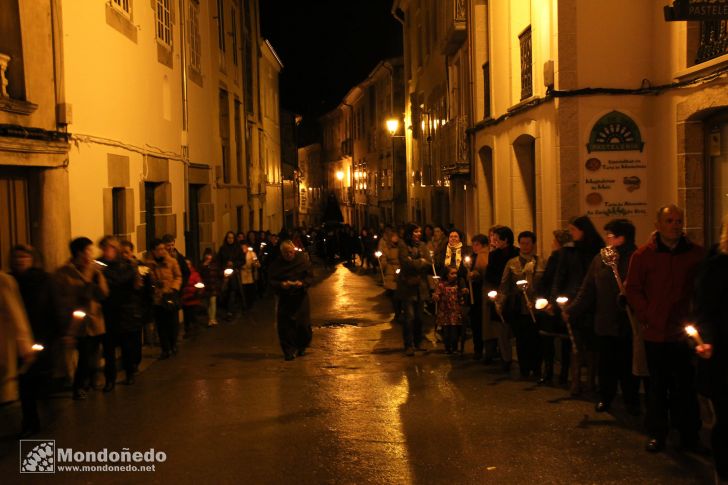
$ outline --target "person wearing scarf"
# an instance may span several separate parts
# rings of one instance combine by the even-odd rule
[[[531,375],[538,380],[541,376],[541,344],[537,326],[531,319],[528,303],[524,297],[522,290],[518,288],[517,281],[525,279],[528,283],[527,293],[531,304],[535,301],[535,285],[537,274],[541,272],[539,265],[539,259],[535,253],[536,235],[530,231],[524,231],[517,236],[520,250],[518,255],[507,262],[502,278],[497,299],[497,303],[502,309],[506,321],[511,327],[515,336],[519,367],[521,377],[525,379]]]

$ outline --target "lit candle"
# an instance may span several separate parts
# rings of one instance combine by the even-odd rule
[[[377,258],[380,258],[382,256],[382,252],[381,251],[377,251],[374,253]]]
[[[497,297],[498,296],[498,292],[496,290],[493,290],[489,291],[487,295],[488,295],[489,299],[494,301]]]
[[[464,263],[466,267],[468,270],[467,274],[467,278],[469,289],[470,302],[472,306],[474,303],[474,298],[472,285],[472,281],[469,270],[471,267],[471,260],[470,256],[466,256],[464,259]]]
[[[99,260],[95,260],[94,262],[98,265],[103,267],[107,267],[108,265]]]
[[[205,286],[204,283],[200,282],[197,283],[193,286],[198,289],[202,289],[206,287]]]
[[[400,268],[396,269],[395,273],[398,275],[399,273],[400,275],[400,269],[398,269]]]
[[[692,338],[693,338],[698,345],[704,345],[704,342],[701,337],[698,331],[695,327],[694,325],[687,325],[685,328],[686,333]]]
[[[36,343],[32,345],[31,349],[34,351],[40,351],[44,350],[44,346],[40,344]]]
[[[73,317],[77,319],[83,319],[86,317],[86,313],[84,311],[80,310],[77,310],[73,312]]]
[[[538,310],[542,310],[548,306],[548,300],[544,298],[538,298],[535,303],[535,308]]]
[[[522,291],[524,291],[528,289],[528,281],[524,279],[521,279],[516,282],[517,287]]]
[[[565,296],[561,296],[557,297],[556,301],[559,306],[563,308],[569,300],[569,298]]]
[[[224,272],[225,277],[229,277],[233,273],[233,269],[229,268],[227,269],[225,269]]]

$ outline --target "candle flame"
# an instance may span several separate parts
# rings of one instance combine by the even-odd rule
[[[200,282],[199,282],[194,285],[195,288],[201,289],[205,288],[205,287],[204,283]]]
[[[36,343],[32,345],[31,349],[34,351],[40,351],[44,350],[44,346],[40,344]]]
[[[98,265],[103,267],[107,267],[108,265],[99,260],[95,260],[94,262]]]
[[[569,298],[565,296],[559,296],[556,300],[559,305],[562,305],[566,304],[569,300]]]
[[[377,251],[374,253],[377,258],[380,258],[382,256],[382,252],[381,251]]]
[[[535,303],[535,307],[537,310],[541,310],[547,307],[548,305],[548,300],[544,298],[538,298]]]
[[[73,312],[73,317],[78,319],[82,319],[86,317],[86,313],[84,311],[80,310],[77,310]]]
[[[229,276],[233,273],[233,269],[228,268],[228,269],[225,270],[224,273],[225,276]]]
[[[488,292],[488,297],[492,300],[496,298],[498,294],[498,292],[494,290],[490,290],[492,291]]]
[[[687,325],[685,328],[686,333],[691,337],[695,337],[698,333],[697,329],[692,325]]]
[[[396,269],[395,273],[398,274],[400,273],[400,269],[398,269],[400,268]]]

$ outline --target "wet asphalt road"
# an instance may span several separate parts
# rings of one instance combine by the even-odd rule
[[[261,302],[240,321],[205,331],[193,341],[185,341],[177,358],[151,364],[132,387],[120,385],[109,396],[95,391],[86,402],[57,401],[53,421],[39,438],[53,438],[58,446],[78,450],[116,449],[163,450],[168,458],[151,473],[62,473],[43,477],[18,475],[18,446],[5,447],[0,462],[0,483],[201,483],[300,484],[579,483],[707,483],[710,476],[705,460],[673,451],[651,456],[642,450],[644,440],[637,418],[630,418],[616,410],[614,415],[596,415],[591,401],[569,399],[566,391],[517,380],[467,358],[448,356],[436,349],[407,358],[402,355],[399,326],[392,326],[390,307],[373,276],[357,276],[341,265],[311,290],[314,325],[339,324],[315,328],[312,349],[306,356],[284,363],[275,338],[272,301]]]

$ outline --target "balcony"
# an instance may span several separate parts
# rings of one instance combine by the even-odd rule
[[[728,54],[728,20],[717,20],[713,21],[704,21],[700,23],[700,35],[698,49],[695,63],[699,64],[726,54]]]
[[[452,119],[441,128],[440,158],[443,175],[450,177],[454,175],[469,175],[470,171],[470,166],[468,154],[468,139],[466,131],[468,124],[467,116],[460,116]]]
[[[445,23],[445,40],[442,47],[442,53],[446,55],[450,55],[454,54],[467,38],[466,7],[466,0],[446,0],[446,8],[444,21]]]

